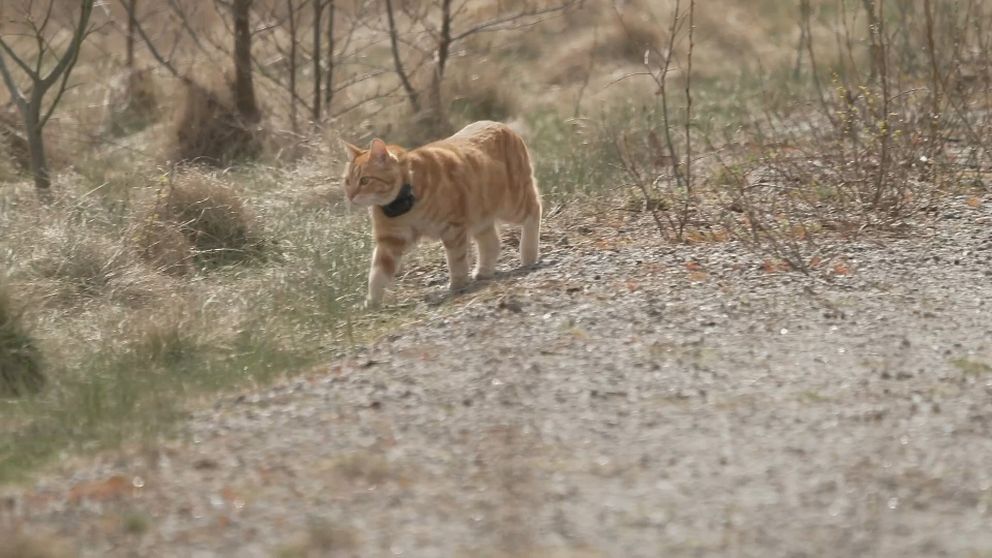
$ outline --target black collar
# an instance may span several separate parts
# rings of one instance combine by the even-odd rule
[[[387,217],[393,218],[398,217],[410,211],[414,205],[415,199],[413,193],[411,184],[405,183],[401,188],[399,194],[393,201],[386,205],[380,206],[380,208]]]

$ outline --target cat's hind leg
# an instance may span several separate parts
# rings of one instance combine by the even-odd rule
[[[530,215],[523,221],[519,247],[521,264],[524,266],[529,266],[537,263],[539,255],[539,245],[541,222],[541,216],[539,210]]]
[[[495,272],[501,245],[498,230],[496,225],[491,225],[475,235],[475,239],[478,247],[478,258],[476,268],[473,273],[473,277],[478,280],[491,278]]]

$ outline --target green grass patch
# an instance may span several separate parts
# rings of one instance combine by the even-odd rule
[[[965,358],[958,358],[951,361],[952,365],[962,372],[963,375],[975,377],[988,374],[992,374],[992,366],[986,363]]]
[[[367,220],[362,213],[324,202],[294,176],[298,169],[245,168],[225,175],[214,175],[201,179],[217,186],[198,190],[237,208],[230,221],[239,226],[242,213],[251,216],[253,238],[264,239],[265,258],[233,259],[192,266],[182,275],[169,274],[143,259],[131,224],[147,215],[148,202],[159,190],[162,182],[153,176],[116,199],[128,201],[124,209],[87,196],[94,185],[79,174],[60,204],[45,208],[33,204],[30,190],[0,190],[0,264],[8,270],[10,288],[25,311],[18,315],[18,340],[29,332],[48,380],[40,394],[0,397],[0,483],[19,481],[57,455],[98,450],[168,436],[197,400],[231,388],[262,385],[331,357],[378,326],[374,320],[356,320],[364,293],[371,247]],[[214,238],[231,231],[240,240],[241,228],[201,227]],[[192,196],[194,206],[207,196]],[[212,195],[222,188],[227,198]]]

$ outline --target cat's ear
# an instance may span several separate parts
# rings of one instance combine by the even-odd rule
[[[356,158],[363,153],[362,149],[346,141],[341,140],[342,145],[344,146],[349,157],[353,162]]]
[[[394,157],[390,154],[384,141],[378,138],[374,138],[371,143],[369,150],[371,160],[379,164],[384,164]]]

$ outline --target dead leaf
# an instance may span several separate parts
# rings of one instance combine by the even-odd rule
[[[774,273],[787,272],[791,270],[791,266],[785,261],[778,259],[765,259],[762,264],[762,270],[767,273]]]
[[[698,262],[693,260],[685,263],[686,269],[691,272],[697,272],[703,270],[703,266]]]
[[[808,265],[808,267],[812,269],[816,269],[822,265],[822,260],[819,256],[815,256],[813,257],[812,257]]]
[[[221,497],[230,504],[236,501],[241,499],[239,495],[233,488],[229,486],[225,486],[221,492]]]
[[[130,479],[122,475],[114,475],[106,479],[98,481],[83,482],[76,485],[69,491],[68,499],[70,503],[77,503],[83,500],[100,501],[107,501],[112,499],[119,498],[132,493],[135,488]]]
[[[837,262],[833,268],[833,273],[836,275],[842,276],[851,275],[852,271],[849,265],[844,262]]]
[[[976,208],[980,207],[981,203],[981,199],[976,196],[972,196],[966,200],[966,204],[970,207],[972,208]]]
[[[709,277],[708,273],[701,271],[694,271],[689,274],[690,280],[698,282],[706,281]]]
[[[589,334],[583,329],[578,327],[575,327],[570,330],[570,332],[573,336],[579,339],[583,339],[584,340],[589,338]]]

